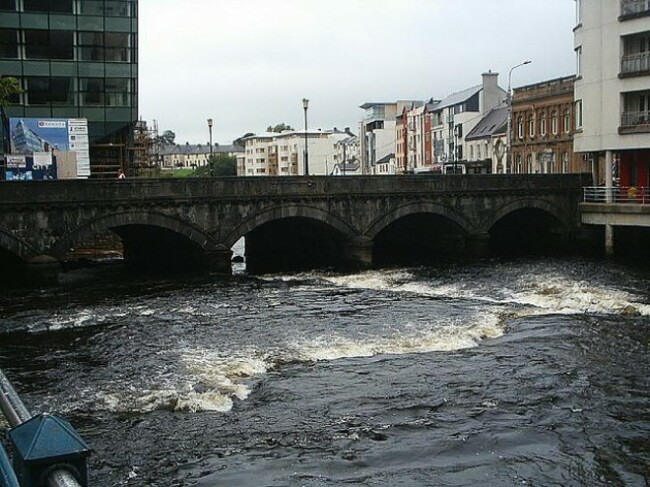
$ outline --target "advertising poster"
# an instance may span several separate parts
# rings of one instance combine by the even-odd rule
[[[10,118],[11,155],[26,155],[26,169],[31,163],[32,179],[50,179],[56,177],[57,160],[68,161],[73,160],[76,164],[76,178],[86,178],[90,176],[90,165],[88,131],[88,124],[86,119],[55,119],[33,118]],[[46,160],[45,153],[49,154],[49,164]]]

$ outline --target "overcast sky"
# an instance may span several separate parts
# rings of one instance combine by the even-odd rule
[[[364,113],[359,107],[363,102],[439,98],[481,83],[481,73],[490,70],[500,73],[499,84],[507,89],[509,68],[529,58],[533,63],[513,71],[512,87],[574,74],[573,29],[575,22],[575,2],[570,0],[157,0],[140,0],[139,25],[140,115],[149,122],[157,120],[160,132],[171,130],[177,134],[177,143],[205,143],[210,139],[206,119],[214,119],[213,141],[224,145],[247,132],[262,133],[268,126],[283,122],[301,129],[303,125],[302,98],[309,98],[309,128],[351,127],[354,133]]]

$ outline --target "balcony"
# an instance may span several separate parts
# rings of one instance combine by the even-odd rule
[[[622,114],[621,126],[619,128],[619,134],[648,133],[650,133],[650,110],[646,110],[644,111],[627,111]]]
[[[650,0],[621,0],[621,14],[618,20],[625,20],[643,16],[650,15]]]

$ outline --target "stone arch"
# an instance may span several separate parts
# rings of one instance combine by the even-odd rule
[[[229,248],[236,243],[238,239],[260,226],[277,220],[297,217],[315,220],[323,223],[336,230],[349,240],[358,237],[358,232],[341,219],[319,208],[305,205],[289,204],[291,205],[282,205],[267,209],[247,219],[234,228],[232,232],[224,239],[223,243]]]
[[[119,213],[101,216],[83,223],[68,232],[55,243],[52,248],[52,254],[59,258],[63,258],[68,249],[77,242],[94,234],[120,226],[131,225],[148,225],[163,228],[179,234],[189,239],[207,252],[221,249],[211,236],[193,224],[174,217],[159,213],[135,211],[128,211]]]
[[[399,219],[411,215],[423,213],[442,216],[457,224],[466,234],[470,234],[475,233],[475,226],[465,216],[451,208],[443,204],[432,201],[421,202],[411,202],[400,206],[389,213],[373,221],[364,232],[364,235],[371,239],[373,239],[384,229]]]
[[[485,233],[489,232],[500,220],[512,213],[519,210],[534,209],[543,211],[555,217],[567,230],[573,228],[575,225],[572,220],[561,207],[551,202],[545,200],[530,198],[522,198],[510,202],[497,209],[492,215],[491,219],[485,223],[482,229]]]
[[[33,256],[38,255],[38,252],[28,244],[22,240],[14,236],[10,232],[0,227],[0,248],[4,249],[8,251],[25,262],[29,261]]]

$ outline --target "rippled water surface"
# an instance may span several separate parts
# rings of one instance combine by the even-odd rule
[[[323,486],[327,485],[402,486],[553,486],[646,485],[650,476],[650,305],[647,273],[614,264],[578,259],[524,259],[450,264],[429,268],[401,268],[346,275],[321,272],[252,278],[241,275],[225,282],[216,278],[127,282],[116,269],[97,269],[71,274],[59,289],[5,293],[0,299],[0,364],[33,412],[54,411],[72,422],[95,451],[90,461],[92,486]]]

